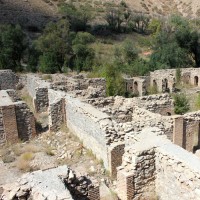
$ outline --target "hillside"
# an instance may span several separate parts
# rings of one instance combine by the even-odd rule
[[[172,13],[179,13],[186,17],[199,17],[200,15],[200,1],[196,0],[136,0],[138,1],[130,0],[126,0],[126,1],[130,6],[131,8],[135,10],[144,12],[149,14],[165,16],[169,15]]]
[[[0,23],[12,23],[16,24],[17,23],[19,24],[28,30],[34,31],[37,32],[37,30],[42,28],[49,20],[52,20],[56,18],[57,14],[57,10],[56,6],[52,3],[46,3],[45,1],[41,0],[0,0]]]
[[[62,2],[62,0],[14,0],[16,1],[10,0],[0,0],[0,23],[19,23],[28,30],[37,32],[37,30],[42,28],[48,21],[56,19],[58,15],[57,3]],[[156,16],[167,16],[173,13],[179,13],[187,17],[200,17],[200,0],[124,0],[129,6],[133,11],[140,12]],[[94,13],[96,19],[101,19],[105,11],[105,7],[109,4],[113,4],[121,1],[118,0],[116,1],[105,0],[101,1],[102,0],[73,0],[74,3],[81,4],[87,4],[91,9]]]

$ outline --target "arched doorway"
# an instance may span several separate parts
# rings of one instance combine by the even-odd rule
[[[186,84],[189,84],[190,82],[190,77],[191,76],[187,75],[185,81]]]
[[[169,80],[165,79],[162,81],[163,83],[162,87],[163,91],[164,92],[170,92],[169,88],[168,87],[168,81]]]
[[[135,96],[138,96],[139,94],[138,88],[138,84],[135,80],[133,87],[135,87],[133,89],[135,90],[133,91]]]
[[[197,86],[198,86],[198,80],[199,82],[198,77],[199,76],[195,76],[194,79],[194,85]]]

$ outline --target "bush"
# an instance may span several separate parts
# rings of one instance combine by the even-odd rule
[[[187,113],[185,112],[189,111],[190,108],[188,99],[186,98],[185,94],[181,93],[180,94],[176,94],[173,96],[174,100],[174,110],[175,114],[182,114],[180,115]]]

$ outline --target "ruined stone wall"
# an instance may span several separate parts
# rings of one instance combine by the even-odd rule
[[[132,117],[133,121],[132,122],[133,130],[137,131],[141,130],[146,127],[157,127],[163,131],[172,142],[173,139],[173,135],[174,121],[174,117],[172,116],[163,116],[159,114],[155,113],[153,113],[144,109],[138,107],[134,107],[134,109]]]
[[[106,142],[106,128],[108,127],[108,123],[110,126],[112,122],[110,119],[106,114],[102,113],[88,104],[84,104],[76,99],[68,98],[67,97],[66,106],[66,114],[67,124],[70,129],[73,133],[79,137],[79,139],[83,141],[84,146],[92,150],[95,155],[96,155],[98,159],[102,159],[104,162],[105,167],[108,169],[108,159]]]
[[[158,198],[161,200],[166,200],[170,199],[174,200],[178,198],[185,200],[189,199],[194,200],[200,198],[200,160],[194,155],[178,146],[173,144],[168,140],[166,138],[160,130],[156,128],[151,129],[147,128],[140,132],[127,135],[125,141],[125,151],[123,158],[122,165],[118,169],[117,189],[120,199],[127,200],[135,199],[133,200],[146,199],[154,199]]]
[[[11,99],[13,103],[14,102],[20,101],[20,99],[17,95],[16,90],[8,89],[10,90],[6,90],[6,91]]]
[[[4,142],[5,142],[5,135],[3,121],[3,117],[2,108],[0,108],[0,144]]]
[[[36,110],[36,112],[46,112],[48,108],[49,103],[48,96],[48,88],[50,88],[50,83],[44,80],[42,80],[37,76],[30,74],[28,74],[26,79],[27,83],[26,86],[29,93],[29,94],[33,99],[34,106]]]
[[[157,91],[160,92],[173,92],[175,87],[175,78],[176,70],[174,69],[167,69],[165,70],[157,70],[153,72],[150,72],[150,86],[157,88]]]
[[[18,77],[11,71],[13,70],[0,70],[0,90],[15,89],[16,87],[17,82],[18,84]]]
[[[57,101],[51,104],[50,105],[48,109],[49,109],[48,111],[50,116],[49,119],[50,130],[53,131],[58,131],[66,121],[65,106],[65,100],[66,99],[62,98]]]
[[[189,199],[193,200],[200,199],[200,189],[199,191],[200,185],[200,161],[197,157],[181,148],[172,144],[167,144],[169,145],[164,145],[158,148],[157,147],[156,160],[156,169],[157,173],[156,186],[156,192],[159,199],[164,200],[170,199],[175,200],[178,198],[183,200],[187,200]]]
[[[96,109],[90,105],[82,102],[78,99],[71,97],[64,92],[56,91],[49,89],[49,96],[50,110],[49,114],[52,127],[58,127],[58,124],[61,124],[63,117],[65,117],[68,128],[76,135],[83,141],[83,144],[86,148],[91,149],[98,159],[102,159],[107,170],[109,166],[108,161],[108,156],[107,145],[114,141],[114,138],[117,137],[117,133],[113,134],[112,130],[114,130],[112,121],[109,116]],[[62,111],[63,107],[62,105],[65,101],[65,112]],[[62,117],[56,115],[61,112]]]
[[[4,106],[0,107],[1,111],[2,111],[3,121],[4,136],[6,140],[7,141],[13,143],[17,141],[18,141],[18,136],[17,123],[16,119],[15,106],[13,105],[6,105],[8,106]]]
[[[35,119],[33,113],[31,113],[29,108],[28,107],[25,102],[18,102],[14,104],[15,108],[16,119],[17,125],[18,136],[20,140],[26,141],[30,139],[32,137],[36,135],[35,124]]]
[[[158,95],[153,95],[145,96],[137,98],[133,98],[134,105],[138,105],[137,106],[150,111],[154,113],[158,113],[162,115],[173,115],[174,113],[174,107],[173,100],[169,94],[156,94]]]

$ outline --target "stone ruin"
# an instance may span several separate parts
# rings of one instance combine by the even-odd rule
[[[28,140],[32,137],[36,135],[35,123],[35,119],[33,114],[30,110],[25,102],[20,100],[17,96],[17,95],[14,89],[16,88],[16,84],[18,83],[18,79],[16,75],[10,70],[1,70],[0,73],[0,128],[0,144],[3,143],[7,142],[11,143],[15,142],[19,140]]]
[[[18,200],[25,199],[46,200],[44,199],[61,200],[71,200],[76,199],[85,200],[90,199],[95,200],[99,200],[99,188],[98,183],[92,183],[91,179],[84,176],[77,177],[75,173],[71,169],[64,165],[59,167],[46,170],[41,170],[30,173],[25,174],[14,183],[4,185],[2,189],[3,189],[3,194],[1,195],[1,199],[13,199]],[[47,179],[48,176],[48,181]]]
[[[175,69],[167,69],[165,70],[157,70],[153,72],[150,72],[150,75],[148,76],[139,77],[125,78],[126,87],[126,91],[134,95],[135,96],[145,96],[147,93],[149,87],[153,87],[157,92],[162,93],[168,92],[172,92],[176,91],[176,89],[175,85],[177,81],[176,72],[178,71]],[[198,86],[200,86],[200,69],[198,68],[183,68],[179,70],[181,74],[180,81],[183,83],[187,85]]]
[[[200,184],[199,178],[199,159],[193,153],[200,148],[200,111],[184,114],[186,115],[175,115],[173,111],[173,101],[169,93],[130,98],[118,97],[105,97],[105,79],[89,79],[82,76],[69,77],[62,75],[52,75],[51,81],[44,80],[39,76],[31,74],[27,74],[21,79],[26,87],[30,95],[33,99],[33,104],[37,112],[48,112],[49,118],[49,129],[53,132],[58,131],[63,124],[82,141],[84,146],[92,151],[98,159],[102,160],[105,167],[115,179],[117,177],[118,196],[123,200],[136,199],[154,199],[157,197],[164,200],[175,197],[180,196],[180,199],[198,199],[199,191],[198,187],[193,186]],[[167,84],[169,91],[173,91],[176,70],[165,70],[162,72],[157,70],[151,74],[150,78],[139,77],[133,81],[141,79],[142,88],[145,88],[145,84],[149,81],[156,79],[161,90],[163,81],[159,82],[165,75],[173,81]],[[183,69],[181,79],[184,83],[191,84],[198,74],[199,69]],[[180,179],[179,175],[186,173],[191,174]],[[180,171],[174,171],[175,166]],[[157,74],[153,79],[153,74]],[[168,92],[168,90],[163,90],[163,92]],[[164,76],[158,76],[159,73]],[[173,189],[173,184],[176,189]],[[167,74],[168,71],[171,75]]]

